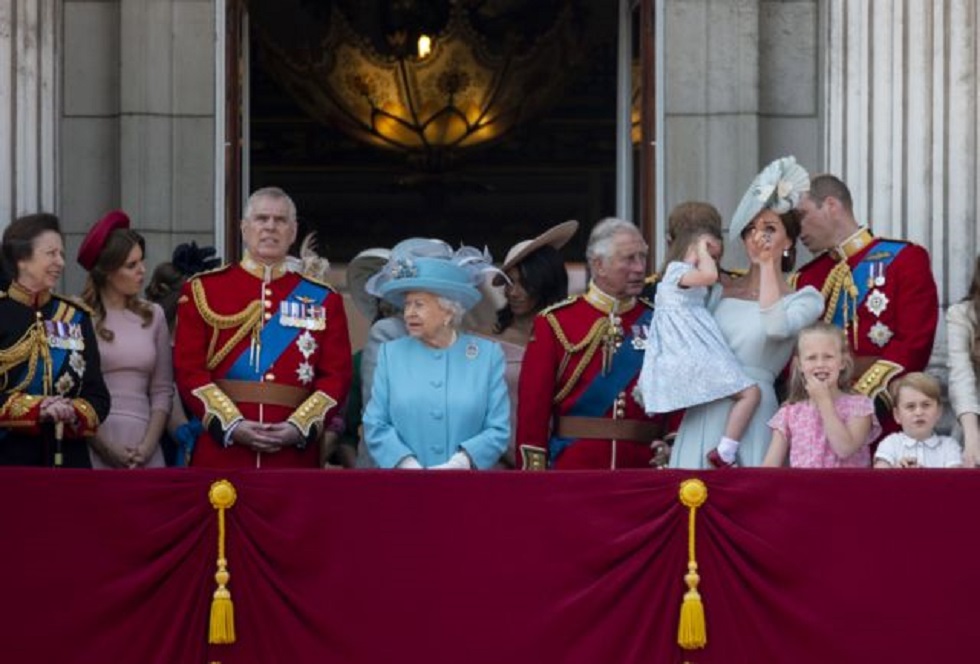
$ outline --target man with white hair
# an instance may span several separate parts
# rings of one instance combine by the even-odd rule
[[[282,189],[267,186],[250,196],[241,225],[245,251],[241,262],[198,275],[185,284],[178,303],[174,359],[176,381],[180,396],[203,426],[189,465],[208,467],[320,467],[320,456],[317,443],[326,418],[344,402],[352,379],[351,351],[342,297],[323,282],[300,272],[301,262],[287,254],[297,235],[296,206]]]
[[[653,457],[652,442],[663,437],[663,416],[648,416],[632,395],[642,363],[646,331],[652,314],[652,303],[639,297],[645,282],[648,248],[636,225],[622,219],[606,218],[593,227],[587,249],[587,259],[592,277],[587,292],[546,308],[537,316],[524,358],[520,377],[516,437],[516,466],[525,469],[601,469],[648,467]]]

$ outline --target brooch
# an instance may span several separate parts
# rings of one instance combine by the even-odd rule
[[[477,358],[479,354],[479,349],[475,342],[471,342],[467,344],[465,351],[465,356],[468,360],[472,360]]]

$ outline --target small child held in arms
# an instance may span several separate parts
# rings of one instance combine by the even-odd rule
[[[870,444],[880,432],[880,425],[875,417],[873,401],[866,396],[852,392],[849,387],[853,368],[853,361],[840,328],[819,320],[800,331],[792,366],[789,398],[769,422],[773,435],[762,466],[777,467],[784,465],[788,457],[790,466],[798,468],[836,468],[843,467],[866,468],[870,466]]]
[[[889,388],[894,406],[893,415],[896,422],[901,425],[903,431],[890,434],[881,441],[875,455],[874,468],[954,468],[963,466],[962,453],[959,445],[953,438],[935,434],[935,426],[942,414],[940,383],[933,377],[921,372],[912,372],[893,381]]]
[[[757,383],[746,375],[705,303],[709,287],[719,280],[718,260],[723,249],[719,231],[693,228],[684,231],[671,242],[665,262],[664,275],[656,291],[654,312],[637,387],[647,413],[666,413],[724,398],[730,398],[735,401],[729,413],[723,435],[717,446],[708,453],[708,462],[714,467],[727,467],[734,464],[740,440],[760,400],[761,393]]]

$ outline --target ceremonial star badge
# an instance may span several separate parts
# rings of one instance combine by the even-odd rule
[[[888,308],[889,300],[885,294],[878,289],[874,289],[868,296],[866,302],[866,307],[874,316],[879,317]]]
[[[301,362],[296,370],[298,378],[303,385],[309,384],[313,379],[314,374],[313,367],[307,362]]]
[[[895,333],[886,325],[880,321],[871,327],[868,333],[868,337],[873,343],[879,347],[884,347],[890,340]]]
[[[296,342],[298,348],[304,357],[307,361],[316,350],[317,346],[316,342],[313,336],[311,335],[309,330],[305,330],[302,335],[299,336]]]

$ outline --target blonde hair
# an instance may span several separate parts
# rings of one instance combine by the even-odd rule
[[[891,382],[888,389],[894,406],[898,407],[900,392],[902,388],[907,387],[915,390],[921,393],[930,399],[939,403],[941,399],[941,387],[939,381],[932,376],[923,372],[911,372],[900,377]]]
[[[842,358],[842,367],[838,376],[837,387],[843,393],[853,393],[850,386],[854,367],[853,357],[847,344],[844,331],[832,324],[822,321],[818,321],[800,330],[798,337],[790,375],[788,403],[796,403],[806,401],[808,396],[805,386],[805,380],[800,365],[801,348],[806,337],[818,335],[830,336],[837,339]]]

